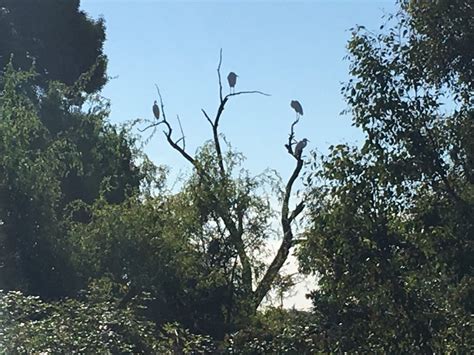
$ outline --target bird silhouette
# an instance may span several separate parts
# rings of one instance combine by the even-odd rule
[[[309,140],[305,138],[298,142],[295,148],[295,157],[299,159],[300,159],[302,153],[304,148],[306,147],[307,143]]]
[[[235,94],[235,88],[236,82],[238,75],[233,72],[230,72],[227,77],[227,79],[229,84],[230,90],[230,92],[231,94],[233,90]]]
[[[300,103],[296,100],[292,100],[290,104],[290,105],[295,111],[297,115],[297,119],[298,118],[303,115],[303,109]]]
[[[160,110],[157,104],[157,102],[155,99],[153,106],[153,113],[156,119],[159,120],[160,116]]]

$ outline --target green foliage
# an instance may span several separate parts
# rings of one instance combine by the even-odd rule
[[[172,315],[177,317],[189,290],[185,283],[198,279],[199,261],[186,235],[180,228],[179,214],[174,220],[173,215],[177,213],[167,205],[166,200],[152,199],[142,201],[135,197],[131,197],[122,204],[112,205],[100,198],[90,209],[91,221],[86,223],[77,222],[71,228],[68,239],[70,242],[75,264],[85,282],[108,274],[114,281],[134,288],[138,291],[144,290],[152,293],[155,307],[164,310],[156,320],[162,323]]]
[[[245,171],[238,178],[226,180],[225,184],[213,186],[202,184],[197,176],[192,176],[179,193],[171,194],[164,189],[154,191],[155,197],[138,195],[130,197],[122,203],[113,205],[104,198],[97,199],[93,205],[85,207],[90,220],[74,222],[68,234],[69,250],[73,251],[73,263],[80,272],[82,284],[107,274],[115,281],[138,292],[143,290],[151,294],[148,317],[159,324],[176,321],[196,332],[208,334],[220,339],[235,326],[235,318],[239,316],[240,303],[248,299],[242,290],[242,272],[237,262],[237,252],[228,241],[229,236],[213,211],[214,208],[228,208],[232,213],[239,214],[247,219],[248,247],[256,250],[261,247],[269,204],[254,192],[260,185],[249,177]],[[211,155],[204,148],[198,158],[207,167]],[[221,205],[213,205],[212,194],[222,196]],[[84,204],[77,204],[70,212],[73,217],[78,210],[84,210]]]
[[[33,296],[24,296],[18,292],[11,292],[0,296],[2,312],[1,323],[2,335],[0,342],[0,347],[9,353],[37,353],[41,352],[56,353],[129,353],[144,352],[144,350],[154,350],[153,342],[153,327],[149,323],[137,319],[129,309],[119,309],[111,302],[90,300],[83,302],[71,299],[62,301],[58,303],[45,303]]]
[[[32,70],[28,72],[15,71],[10,63],[5,70],[0,100],[0,183],[0,236],[2,243],[0,258],[4,267],[0,281],[1,287],[7,289],[19,289],[46,297],[54,297],[75,292],[77,281],[70,267],[69,252],[65,246],[63,236],[66,232],[68,222],[64,217],[65,207],[72,201],[79,200],[90,203],[98,197],[102,189],[105,197],[111,202],[122,202],[127,195],[138,191],[139,185],[147,172],[132,164],[139,154],[133,146],[134,142],[125,131],[108,125],[105,121],[108,111],[107,106],[91,99],[89,112],[84,113],[66,97],[64,86],[52,82],[48,92],[41,94],[31,91],[35,74]],[[90,217],[82,210],[73,215],[75,220],[86,220]]]
[[[407,0],[402,0],[401,5],[409,16],[408,20],[411,28],[413,29],[410,43],[420,58],[426,63],[424,67],[426,77],[434,84],[446,84],[463,88],[466,95],[474,89],[474,69],[472,63],[472,54],[474,50],[474,25],[471,19],[474,15],[474,8],[469,1],[461,0],[438,0],[434,2]]]
[[[278,176],[269,172],[253,177],[243,167],[243,157],[229,148],[221,158],[217,126],[214,122],[214,141],[204,144],[194,157],[188,156],[195,169],[177,193],[166,190],[166,169],[154,166],[137,148],[129,130],[108,124],[109,104],[99,96],[83,94],[96,91],[104,84],[103,21],[93,22],[78,10],[79,2],[32,1],[31,6],[39,12],[32,24],[24,20],[33,9],[17,1],[6,1],[0,8],[0,56],[4,59],[16,54],[1,75],[0,110],[0,290],[0,330],[0,350],[9,353],[153,353],[310,354],[320,352],[390,352],[399,353],[468,352],[474,345],[469,327],[474,309],[473,247],[474,195],[474,114],[472,98],[472,6],[468,1],[400,1],[400,10],[377,35],[359,25],[348,44],[351,80],[342,88],[355,124],[367,135],[361,148],[341,144],[330,148],[330,153],[314,163],[307,180],[305,232],[299,250],[302,271],[319,275],[318,287],[311,295],[314,307],[311,313],[271,308],[257,313],[254,291],[266,269],[261,257],[266,239],[274,235],[271,222],[277,216],[270,203],[268,188],[280,199],[284,196]],[[267,283],[281,288],[282,294],[292,283],[291,278],[278,275],[279,267]],[[15,66],[30,67],[27,51],[37,60],[30,71],[15,70]],[[59,10],[66,15],[44,21]],[[61,31],[75,40],[56,37]],[[58,58],[65,58],[65,66],[57,65]]]
[[[194,334],[183,328],[177,323],[167,323],[163,328],[160,337],[160,344],[158,348],[159,353],[166,354],[174,354],[178,353],[189,354],[206,354],[215,353],[216,349],[215,343],[211,337],[204,335]]]
[[[84,12],[79,10],[79,0],[69,0],[58,2],[54,0],[31,0],[27,1],[3,0],[0,5],[0,59],[0,68],[4,68],[13,53],[15,60],[15,68],[24,70],[28,68],[34,63],[39,74],[36,78],[36,83],[47,90],[50,81],[59,81],[71,86],[85,73],[92,69],[89,81],[84,89],[89,93],[99,91],[106,82],[106,57],[103,53],[103,43],[105,39],[105,25],[102,19],[95,21],[89,18]]]
[[[196,172],[182,190],[190,202],[200,224],[193,239],[207,256],[206,266],[211,274],[222,281],[227,294],[224,303],[227,322],[226,331],[230,331],[239,324],[245,324],[250,314],[255,312],[251,289],[254,281],[260,280],[265,269],[261,256],[265,249],[265,241],[276,234],[272,228],[271,223],[276,214],[271,205],[267,188],[277,189],[280,182],[274,172],[268,171],[253,177],[243,166],[244,158],[229,145],[227,154],[223,157],[224,173],[219,169],[218,157],[215,150],[214,142],[207,142],[199,150],[195,158],[199,165],[206,173],[205,178]],[[229,229],[229,220],[234,221],[236,230]],[[248,260],[247,264],[241,259]]]
[[[0,100],[0,197],[0,218],[2,222],[0,233],[2,240],[1,258],[4,269],[2,273],[2,287],[38,290],[42,288],[49,296],[70,283],[60,274],[67,271],[67,265],[57,249],[60,245],[52,245],[60,230],[60,219],[57,210],[61,195],[61,177],[65,175],[70,166],[76,164],[77,156],[73,148],[63,139],[49,140],[48,133],[37,116],[33,104],[22,94],[21,89],[34,75],[30,72],[15,72],[10,65],[4,78],[4,88]]]
[[[175,354],[210,353],[213,349],[213,342],[207,337],[193,334],[176,324],[166,324],[159,333],[154,325],[139,315],[139,309],[143,310],[143,297],[134,298],[133,304],[126,307],[117,307],[116,300],[110,297],[110,288],[102,287],[111,283],[94,285],[83,300],[68,299],[52,303],[45,303],[37,297],[24,295],[19,292],[0,293],[0,349],[9,354],[36,353],[86,354],[94,353],[109,354],[125,353],[144,354],[156,353],[163,354]]]
[[[278,308],[269,308],[264,311],[258,313],[251,325],[231,335],[224,343],[225,353],[232,354],[313,354],[321,349],[321,345],[325,341],[322,331],[314,321],[314,317],[310,313],[293,310],[286,310]]]
[[[74,90],[58,83],[51,83],[47,93],[38,97],[38,114],[42,123],[48,131],[52,139],[64,139],[77,150],[80,160],[79,164],[71,168],[61,182],[62,191],[64,196],[64,205],[77,199],[91,204],[99,195],[104,187],[104,178],[108,179],[105,194],[108,201],[112,203],[117,203],[122,201],[129,195],[137,192],[141,181],[146,175],[133,161],[142,154],[134,147],[135,139],[123,128],[115,127],[107,122],[109,111],[109,103],[96,95],[90,95],[82,107],[75,104],[73,100],[66,99],[68,95]]]
[[[403,11],[394,17],[396,24],[378,36],[360,27],[355,30],[349,45],[352,78],[343,90],[356,124],[366,133],[366,140],[360,149],[343,145],[333,146],[330,155],[323,158],[321,166],[314,165],[314,180],[321,179],[322,185],[313,188],[310,214],[311,226],[306,233],[307,240],[300,253],[303,268],[320,276],[319,289],[313,292],[314,311],[328,341],[322,350],[329,351],[408,352],[467,351],[472,345],[468,327],[473,310],[471,298],[474,293],[472,270],[474,205],[473,174],[473,102],[466,101],[464,79],[469,73],[459,60],[468,54],[460,49],[459,57],[442,57],[440,36],[430,37],[423,23],[449,31],[443,23],[466,24],[471,22],[469,12],[461,13],[453,10],[435,17],[437,5],[413,1],[409,14]],[[449,63],[448,71],[440,71],[432,60]],[[433,52],[438,58],[427,58]],[[465,33],[455,34],[462,39]]]

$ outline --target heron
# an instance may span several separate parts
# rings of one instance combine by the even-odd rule
[[[297,117],[298,118],[303,115],[303,109],[300,103],[296,100],[292,100],[290,104],[291,107],[295,110]]]
[[[156,119],[159,120],[160,116],[160,110],[157,104],[157,103],[156,99],[154,102],[153,109],[153,113]]]
[[[303,150],[306,146],[309,141],[309,140],[305,138],[303,139],[297,143],[297,144],[294,151],[295,155],[299,160],[301,156]]]
[[[234,89],[234,94],[235,92],[235,88],[236,82],[238,75],[233,72],[230,72],[227,77],[228,82],[230,87],[230,91],[232,94],[232,89]]]

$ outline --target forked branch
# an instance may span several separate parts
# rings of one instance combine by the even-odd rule
[[[300,117],[298,116],[292,124],[290,130],[289,138],[288,139],[288,143],[284,145],[287,149],[288,153],[297,159],[299,158],[295,156],[295,155],[292,147],[295,142],[295,136],[294,129],[295,127],[299,122]]]
[[[257,307],[262,302],[263,298],[267,295],[271,288],[273,283],[288,257],[291,248],[294,244],[293,239],[292,223],[304,209],[305,205],[304,201],[300,201],[290,214],[289,203],[294,183],[300,174],[304,163],[301,157],[295,156],[292,147],[295,134],[294,129],[299,120],[299,116],[291,125],[288,143],[285,145],[289,154],[296,158],[297,162],[295,168],[286,185],[281,210],[281,221],[283,236],[281,244],[275,256],[254,293],[254,301]]]
[[[243,239],[244,229],[242,215],[234,217],[228,208],[228,196],[215,193],[211,194],[211,201],[215,208],[215,213],[223,222],[229,234],[229,240],[237,251],[242,268],[242,284],[245,293],[252,297],[254,311],[258,307],[263,299],[269,292],[281,268],[287,259],[291,248],[294,244],[293,239],[292,223],[302,212],[305,206],[304,201],[299,202],[294,209],[290,212],[289,204],[293,186],[301,171],[304,164],[303,160],[295,155],[293,148],[295,141],[295,127],[299,120],[298,116],[291,126],[287,145],[285,145],[289,154],[296,158],[296,165],[286,185],[281,208],[281,219],[283,238],[277,253],[255,290],[252,290],[252,266]],[[196,168],[197,173],[207,184],[224,183],[227,178],[222,151],[219,133],[219,124],[226,105],[232,97],[247,94],[257,94],[266,96],[270,95],[258,90],[234,92],[224,96],[223,92],[221,71],[222,59],[222,51],[221,49],[217,68],[219,88],[219,105],[214,119],[202,108],[201,112],[212,127],[213,138],[220,174],[220,181],[215,181],[185,149],[185,137],[181,123],[178,115],[181,134],[181,139],[173,140],[172,135],[173,131],[171,125],[167,120],[162,97],[158,86],[156,84],[163,119],[146,128],[155,127],[162,124],[167,128],[163,131],[169,144]],[[182,147],[178,144],[182,142]]]

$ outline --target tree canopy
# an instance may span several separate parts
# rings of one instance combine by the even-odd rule
[[[84,88],[88,93],[100,90],[106,82],[106,57],[103,51],[103,45],[105,38],[105,25],[103,19],[93,20],[79,9],[80,1],[76,0],[57,1],[53,0],[30,0],[26,1],[2,0],[0,4],[0,57],[0,68],[4,68],[13,54],[15,68],[28,70],[34,62],[37,72],[36,83],[46,89],[49,81],[58,81],[70,86],[91,70],[89,79]]]
[[[94,21],[79,10],[79,1],[31,1],[31,8],[21,1],[0,2],[1,55],[0,104],[0,353],[144,353],[311,354],[319,352],[378,352],[399,353],[468,352],[474,346],[470,323],[474,309],[473,250],[474,196],[474,123],[472,64],[473,6],[466,0],[427,2],[402,0],[397,13],[388,17],[378,31],[356,26],[347,45],[350,77],[341,89],[354,124],[365,134],[360,147],[336,141],[327,153],[297,152],[299,115],[289,126],[289,139],[282,143],[294,164],[291,174],[283,179],[270,169],[253,176],[245,167],[244,157],[230,146],[220,130],[229,101],[244,105],[246,94],[266,95],[258,90],[223,94],[221,79],[222,52],[218,66],[219,99],[215,117],[202,110],[204,124],[209,124],[209,139],[193,153],[186,148],[186,138],[178,118],[179,131],[168,121],[164,101],[157,86],[160,115],[153,121],[118,126],[109,123],[109,103],[96,93],[105,82],[105,58],[101,50],[106,31],[103,20]],[[281,270],[292,250],[297,252],[301,272],[318,276],[310,296],[314,308],[305,312],[261,305],[274,289],[291,286],[292,278]],[[152,163],[140,149],[141,138],[154,139],[161,132],[172,150],[190,165],[190,173],[178,188],[169,188],[167,168]],[[262,262],[266,244],[271,237],[280,240],[277,252],[268,263]],[[299,180],[303,189],[300,195],[293,192]],[[139,124],[142,138],[132,132]],[[27,15],[36,8],[38,16]]]
[[[313,226],[307,231],[307,241],[301,251],[304,268],[320,274],[319,289],[312,294],[315,310],[331,341],[326,350],[404,352],[467,351],[472,344],[467,325],[472,314],[473,278],[472,274],[473,230],[473,113],[472,100],[466,95],[473,82],[465,82],[471,69],[462,63],[469,55],[469,47],[459,47],[450,40],[451,35],[460,40],[472,34],[472,6],[463,1],[458,4],[466,10],[462,15],[451,2],[426,3],[428,2],[403,2],[401,11],[392,18],[388,28],[376,35],[362,27],[355,28],[348,46],[352,79],[342,88],[355,122],[367,136],[361,149],[342,144],[335,146],[314,170],[314,174],[325,182],[314,188],[310,220]],[[434,28],[440,28],[446,36],[434,34]]]

